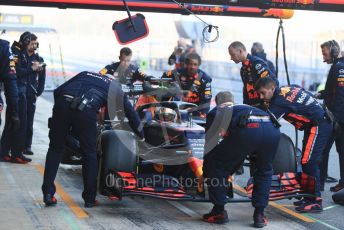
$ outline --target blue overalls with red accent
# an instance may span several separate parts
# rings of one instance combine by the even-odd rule
[[[324,103],[327,107],[333,114],[341,126],[343,130],[344,126],[344,56],[335,60],[331,67],[329,72],[324,90],[319,92],[321,95],[321,99],[324,99]],[[344,132],[342,132],[341,135],[333,136],[331,141],[327,147],[324,153],[322,162],[321,167],[321,181],[324,182],[327,176],[328,166],[329,153],[332,146],[335,141],[337,151],[339,156],[340,176],[339,185],[344,186]]]
[[[265,77],[270,77],[275,80],[275,81],[278,86],[278,81],[276,77],[274,72],[270,69],[267,63],[262,59],[256,56],[251,56],[253,55],[248,54],[246,59],[242,64],[242,68],[241,66],[240,73],[241,77],[244,84],[243,89],[243,103],[246,104],[250,105],[255,106],[259,105],[261,102],[257,93],[254,88],[254,84],[258,81],[258,79]]]
[[[82,153],[82,170],[84,186],[84,190],[82,196],[86,203],[94,203],[96,195],[98,167],[96,148],[97,128],[96,123],[97,119],[96,115],[100,108],[107,105],[110,113],[111,120],[115,114],[124,113],[129,120],[129,124],[137,135],[143,138],[143,132],[139,130],[140,121],[139,117],[127,97],[123,92],[118,82],[113,80],[107,76],[85,71],[78,74],[54,90],[54,103],[52,118],[50,124],[49,138],[50,140],[48,152],[46,158],[44,177],[42,189],[44,195],[50,194],[53,197],[56,191],[54,183],[58,168],[63,156],[63,151],[66,138],[72,128],[74,136],[79,140]],[[83,102],[87,102],[83,108],[74,108],[73,104],[73,100],[79,97],[83,97]]]
[[[204,160],[203,166],[204,178],[208,178],[207,181],[209,192],[210,201],[215,205],[224,205],[227,201],[228,176],[231,175],[240,167],[246,156],[254,152],[257,156],[257,170],[253,176],[255,181],[253,190],[252,205],[256,208],[264,209],[268,203],[269,193],[271,182],[271,177],[273,174],[272,162],[276,153],[279,141],[281,135],[279,129],[275,127],[267,113],[257,108],[246,105],[238,105],[230,106],[224,104],[216,107],[208,113],[206,125],[206,142]],[[215,145],[209,147],[219,135],[221,137]],[[229,125],[230,113],[232,113],[232,118]]]
[[[9,42],[4,40],[0,39],[0,80],[4,85],[4,91],[6,99],[7,107],[6,112],[6,116],[7,126],[5,122],[4,132],[8,132],[10,137],[14,138],[15,132],[11,127],[10,122],[13,116],[18,116],[18,89],[16,81],[16,74],[14,58],[10,48]],[[8,153],[4,151],[2,145],[0,145],[0,160],[1,162],[6,155]],[[3,101],[0,95],[0,102],[3,107]],[[1,118],[0,123],[1,125]]]
[[[331,137],[333,128],[332,127],[332,123],[326,118],[324,109],[320,105],[309,92],[298,86],[286,86],[276,89],[269,105],[269,109],[276,117],[278,119],[282,117],[297,128],[299,130],[304,130],[304,134],[302,150],[302,156],[301,163],[303,172],[316,178],[316,187],[315,189],[317,198],[321,196],[320,191],[320,177],[319,166],[322,154]]]

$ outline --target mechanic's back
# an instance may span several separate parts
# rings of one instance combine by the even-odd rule
[[[49,134],[50,142],[45,165],[44,179],[42,187],[44,203],[48,206],[54,205],[58,202],[54,196],[56,189],[54,183],[59,164],[62,158],[65,140],[71,129],[73,130],[73,134],[79,141],[82,154],[84,189],[82,196],[85,202],[85,207],[92,207],[98,204],[96,199],[98,166],[96,148],[97,128],[96,124],[98,111],[104,106],[114,106],[108,109],[118,113],[124,110],[125,114],[128,118],[130,125],[140,138],[143,138],[143,132],[139,130],[140,121],[138,115],[133,108],[127,97],[121,89],[119,83],[108,76],[85,71],[80,73],[59,87],[54,92],[55,103],[53,109],[53,114],[50,122],[50,130]]]
[[[233,174],[238,168],[247,156],[254,152],[257,157],[257,168],[253,174],[254,180],[254,186],[252,200],[252,204],[255,208],[254,217],[254,227],[264,227],[267,223],[264,210],[268,203],[269,191],[271,183],[271,177],[273,173],[272,162],[276,153],[280,137],[280,132],[277,125],[271,119],[267,113],[251,106],[245,105],[233,105],[233,95],[229,92],[224,91],[218,94],[215,99],[217,106],[207,114],[205,151],[203,167],[204,176],[207,180],[210,201],[214,204],[213,209],[202,217],[204,221],[212,223],[224,223],[228,222],[228,216],[224,207],[227,201],[228,176]]]

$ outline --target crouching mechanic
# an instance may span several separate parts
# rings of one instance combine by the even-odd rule
[[[332,123],[322,107],[314,98],[311,94],[300,87],[296,86],[292,86],[277,88],[274,80],[270,78],[262,78],[257,81],[255,88],[264,102],[268,107],[269,111],[274,114],[276,118],[282,117],[294,126],[299,130],[304,130],[304,134],[302,150],[302,157],[301,162],[303,172],[311,176],[315,177],[316,181],[315,188],[316,197],[306,198],[294,203],[296,212],[322,212],[322,202],[320,190],[320,177],[319,166],[324,149],[329,143],[330,138],[332,134]]]
[[[97,182],[98,166],[96,150],[96,137],[97,131],[96,127],[97,113],[102,106],[107,106],[109,111],[110,119],[115,115],[124,111],[125,115],[128,119],[130,125],[136,134],[143,139],[143,132],[139,129],[140,121],[138,116],[128,99],[124,94],[118,82],[114,80],[109,76],[85,71],[80,73],[57,88],[54,92],[55,103],[53,109],[53,114],[51,119],[49,136],[50,140],[49,148],[47,153],[45,166],[44,179],[42,187],[44,203],[48,206],[55,205],[57,201],[54,196],[56,189],[54,182],[60,162],[63,156],[63,150],[66,137],[72,128],[79,142],[82,153],[82,169],[84,188],[82,195],[85,202],[85,207],[92,207],[98,204],[96,200]]]
[[[210,201],[215,205],[210,213],[204,215],[203,220],[207,222],[220,224],[228,222],[228,216],[224,207],[227,201],[228,176],[231,175],[240,167],[246,156],[254,152],[257,156],[257,169],[254,175],[254,184],[252,200],[252,204],[255,208],[253,219],[255,227],[263,227],[267,225],[267,220],[264,214],[264,210],[268,203],[271,180],[273,172],[272,163],[277,150],[280,137],[280,132],[276,125],[273,124],[268,114],[260,109],[246,105],[233,105],[233,95],[229,92],[220,92],[215,99],[217,106],[208,113],[206,124],[206,142],[203,168],[204,176],[208,186]]]
[[[171,78],[178,83],[181,89],[185,91],[185,93],[181,99],[186,102],[197,104],[201,113],[200,116],[203,117],[207,114],[210,108],[210,103],[212,96],[211,88],[211,84],[212,78],[208,76],[205,72],[199,69],[199,67],[201,64],[201,57],[196,53],[191,53],[187,55],[185,62],[186,66],[187,67],[176,70],[170,71],[165,72],[162,77]]]

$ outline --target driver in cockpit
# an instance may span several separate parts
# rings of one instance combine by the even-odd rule
[[[143,110],[143,111],[145,114],[145,119],[147,122],[151,122],[153,121],[161,123],[164,122],[170,123],[177,122],[177,114],[173,109],[165,107],[155,107],[154,109],[150,108]]]
[[[165,107],[160,107],[162,108],[157,108],[157,112],[155,114],[155,120],[158,120],[160,122],[176,122],[177,118],[177,114],[176,113],[173,109]]]

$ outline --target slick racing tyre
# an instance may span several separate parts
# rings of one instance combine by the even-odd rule
[[[283,133],[282,132],[276,155],[274,159],[273,164],[274,174],[276,174],[286,172],[297,172],[297,163],[296,154],[295,150],[294,145],[290,137]]]
[[[98,144],[102,146],[97,147],[101,150],[100,157],[100,191],[103,195],[106,187],[106,179],[107,175],[111,172],[135,172],[137,163],[137,154],[138,150],[136,140],[133,133],[128,131],[120,130],[108,130],[101,133],[100,137]]]
[[[340,204],[340,205],[344,205],[344,189],[341,190],[337,192],[332,195],[332,198],[334,202]]]

